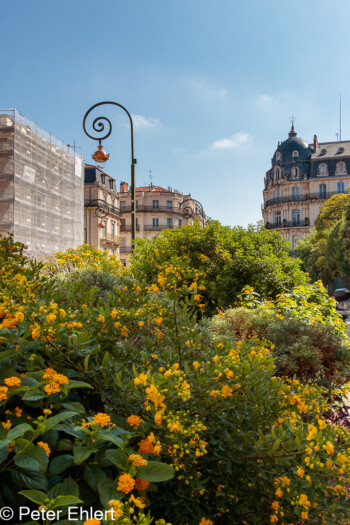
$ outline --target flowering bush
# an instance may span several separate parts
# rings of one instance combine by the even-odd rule
[[[324,415],[330,408],[320,388],[276,377],[271,345],[254,338],[236,342],[227,334],[212,336],[206,318],[198,322],[195,316],[198,293],[196,275],[179,288],[176,274],[171,285],[141,283],[113,262],[113,257],[89,248],[88,257],[95,257],[97,267],[89,270],[89,277],[96,276],[94,288],[85,287],[84,255],[80,254],[61,277],[58,287],[55,266],[51,266],[52,278],[47,278],[47,267],[24,260],[21,246],[0,240],[2,265],[0,307],[1,312],[0,395],[2,408],[0,443],[1,477],[0,492],[3,503],[17,506],[27,499],[37,506],[66,511],[70,504],[114,510],[117,516],[113,523],[165,524],[164,518],[178,525],[297,523],[339,524],[349,511],[347,488],[350,478],[349,436],[344,428],[327,422]],[[99,294],[103,272],[113,276],[113,285]],[[100,258],[111,267],[98,268]],[[60,260],[56,270],[62,275],[62,268]]]

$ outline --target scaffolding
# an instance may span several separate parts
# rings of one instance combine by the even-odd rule
[[[84,168],[83,157],[63,143],[14,110],[0,110],[0,235],[13,234],[15,241],[22,242],[28,246],[28,252],[35,258],[54,251],[73,248],[83,243],[84,215]]]

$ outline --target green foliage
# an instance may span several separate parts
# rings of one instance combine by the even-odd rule
[[[328,525],[336,525],[349,510],[346,488],[350,480],[350,458],[349,435],[339,424],[328,424],[321,415],[331,409],[324,389],[276,376],[271,344],[254,337],[235,342],[232,334],[210,332],[208,319],[196,320],[198,297],[202,292],[199,271],[183,267],[179,279],[172,263],[163,266],[154,283],[144,283],[105,256],[85,247],[70,254],[69,270],[58,286],[55,277],[48,278],[48,273],[61,273],[63,263],[51,261],[49,268],[40,266],[25,278],[28,262],[2,258],[1,289],[7,292],[0,296],[0,401],[3,408],[0,429],[0,491],[3,505],[31,505],[34,509],[44,500],[44,507],[66,511],[70,501],[82,500],[78,505],[100,509],[118,508],[123,512],[115,523],[161,524],[163,517],[178,525],[242,524],[265,525],[283,512],[285,523],[297,523],[307,511],[310,523],[326,519]],[[312,289],[306,299],[299,290],[279,304],[298,318],[298,308],[308,311],[304,303],[315,296],[315,312],[322,311],[332,321],[332,312],[321,293]],[[106,272],[113,276],[110,290],[104,276],[96,276],[94,288],[87,286],[84,258],[90,261],[95,257],[95,272]],[[253,307],[259,308],[257,296],[249,293]],[[40,272],[45,274],[46,284],[37,276]],[[290,283],[290,276],[279,280]],[[269,311],[264,322],[268,325]]]
[[[171,274],[176,276],[178,289],[184,284],[188,286],[195,280],[201,297],[201,302],[205,304],[207,314],[216,312],[218,307],[225,308],[234,304],[243,286],[250,285],[264,297],[275,297],[280,293],[292,289],[295,285],[305,283],[307,279],[301,270],[297,259],[289,257],[289,243],[276,232],[270,232],[262,226],[251,226],[246,229],[238,227],[234,228],[221,226],[218,222],[212,221],[203,228],[197,221],[192,225],[187,225],[175,231],[169,229],[150,242],[146,240],[139,240],[132,260],[132,270],[136,278],[149,284],[166,281],[163,286],[167,287],[168,279]]]
[[[350,202],[350,194],[344,194],[341,193],[334,195],[325,201],[321,208],[318,216],[315,223],[316,232],[320,233],[326,230],[333,228],[338,221],[343,217],[345,208]]]

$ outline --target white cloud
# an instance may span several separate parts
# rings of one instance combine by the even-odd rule
[[[250,134],[239,132],[234,134],[229,137],[217,140],[211,145],[211,149],[215,150],[222,149],[234,149],[239,147],[245,144],[250,141]]]
[[[226,89],[222,87],[217,87],[213,85],[213,84],[206,80],[191,80],[191,86],[195,92],[197,96],[201,96],[202,98],[209,99],[221,99],[225,98],[228,93]]]
[[[140,115],[133,114],[132,117],[135,130],[136,129],[154,128],[160,125],[160,120],[155,118],[149,117],[147,117]]]
[[[171,150],[173,154],[180,154],[186,151],[185,150],[185,149],[181,147],[173,147],[172,150]]]

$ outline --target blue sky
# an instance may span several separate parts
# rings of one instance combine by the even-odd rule
[[[263,180],[278,141],[287,138],[292,114],[296,115],[295,127],[298,135],[311,143],[315,132],[320,142],[335,140],[339,127],[339,93],[342,92],[342,139],[350,139],[350,99],[349,95],[350,69],[348,64],[350,4],[347,0],[293,0],[101,0],[97,2],[90,0],[0,0],[1,32],[0,81],[0,108],[15,108],[63,141],[72,144],[74,139],[89,163],[96,144],[85,136],[82,129],[83,115],[90,106],[102,100],[114,100],[124,105],[135,117],[135,145],[137,186],[149,183],[148,172],[152,171],[153,183],[190,193],[202,203],[208,215],[230,225],[246,225],[261,219],[261,208]],[[114,121],[113,134],[103,145],[112,156],[104,169],[119,181],[130,179],[130,148],[127,118],[119,109],[104,111]]]

